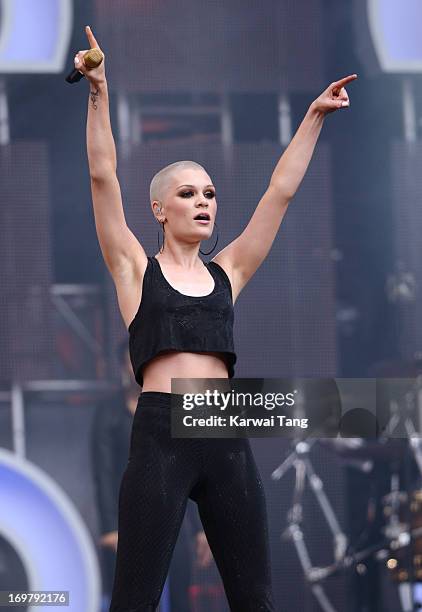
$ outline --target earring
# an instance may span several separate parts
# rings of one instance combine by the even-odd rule
[[[216,247],[216,246],[218,242],[219,237],[218,232],[218,227],[215,221],[214,220],[214,224],[217,228],[217,236],[216,241],[213,248],[209,252],[205,253],[200,250],[202,249],[199,249],[199,251],[201,254],[206,256],[212,253]]]
[[[163,234],[163,243],[161,247],[160,248],[159,233],[159,229],[157,232],[157,239],[158,249],[160,253],[161,253],[164,248],[165,233],[164,226],[164,222],[159,222],[162,228]]]
[[[164,222],[160,222],[161,228],[162,226],[163,236],[163,243],[160,248],[159,231],[157,231],[157,239],[158,249],[160,253],[161,253],[164,248],[165,234],[164,226]],[[214,224],[217,229],[217,237],[215,243],[213,247],[209,252],[205,253],[200,250],[199,248],[199,252],[203,255],[207,256],[213,252],[216,247],[217,244],[219,239],[218,228],[217,224],[214,220]]]
[[[160,222],[157,218],[157,220],[160,224],[162,226],[163,236],[163,243],[162,247],[160,247],[159,240],[159,231],[157,231],[157,239],[158,249],[161,254],[162,250],[160,249],[164,248],[164,222]],[[160,214],[161,214],[162,208],[161,206],[157,206],[157,213]]]

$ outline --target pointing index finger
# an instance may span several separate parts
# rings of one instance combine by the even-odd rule
[[[346,85],[348,83],[358,78],[357,74],[353,74],[351,75],[350,75],[341,79],[334,84],[335,88],[336,89],[340,89]]]
[[[91,26],[86,26],[85,29],[86,34],[91,47],[92,48],[99,48],[99,45],[94,36],[90,27]]]

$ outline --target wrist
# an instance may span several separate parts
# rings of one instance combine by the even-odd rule
[[[326,113],[322,111],[319,107],[317,103],[317,100],[314,100],[311,104],[308,110],[308,114],[316,118],[323,119],[325,118]]]
[[[101,91],[107,89],[107,82],[105,78],[105,77],[101,79],[88,79],[89,83],[89,86],[91,91],[93,90],[97,91],[97,90]]]

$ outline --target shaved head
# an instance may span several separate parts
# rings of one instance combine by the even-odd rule
[[[151,203],[156,200],[163,201],[166,191],[170,187],[172,180],[179,170],[190,169],[202,170],[207,174],[203,166],[193,161],[186,160],[184,161],[179,161],[171,164],[165,167],[155,174],[150,184],[150,199]]]

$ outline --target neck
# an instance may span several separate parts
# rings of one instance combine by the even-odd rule
[[[194,268],[198,265],[200,242],[195,248],[189,245],[185,248],[179,245],[175,248],[171,246],[167,245],[162,254],[160,251],[155,258],[161,259],[165,262],[170,262],[176,266],[179,266],[185,268]]]

